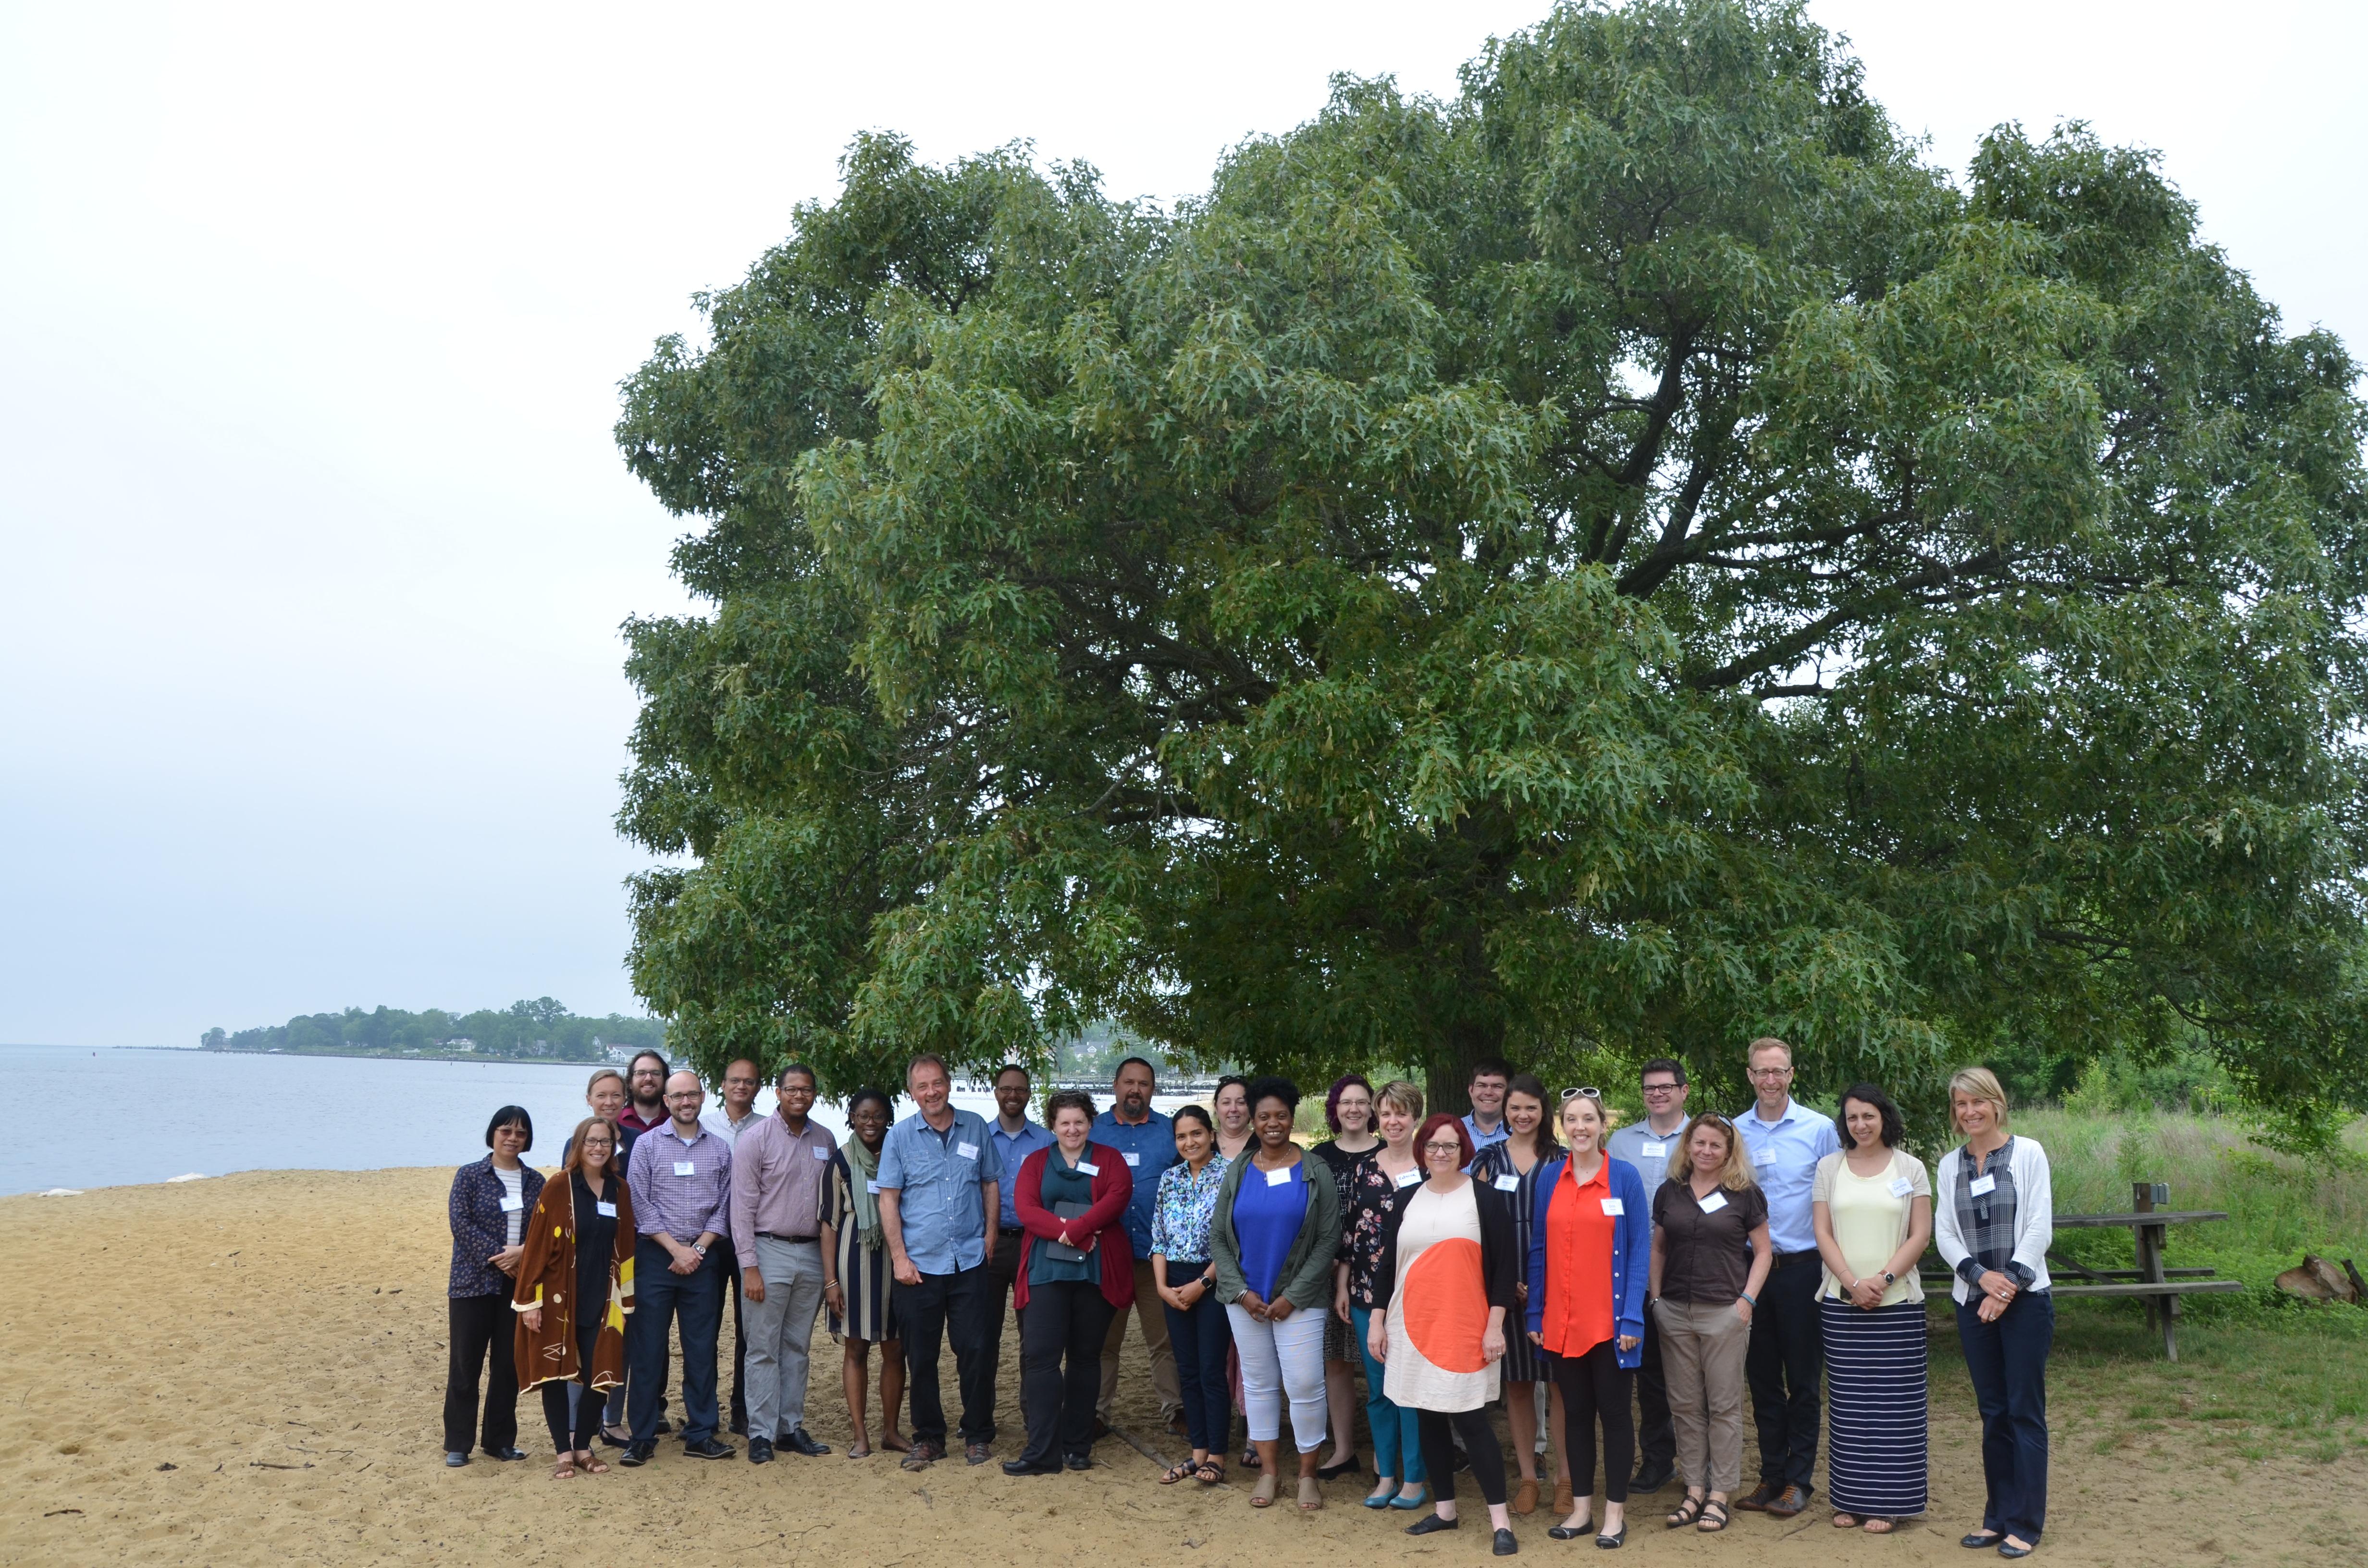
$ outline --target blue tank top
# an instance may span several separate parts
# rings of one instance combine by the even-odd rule
[[[1271,1301],[1284,1260],[1303,1226],[1309,1198],[1306,1160],[1277,1172],[1261,1171],[1245,1153],[1246,1169],[1235,1199],[1233,1214],[1244,1280],[1263,1300]],[[1269,1177],[1279,1175],[1290,1177],[1284,1184],[1273,1185]]]

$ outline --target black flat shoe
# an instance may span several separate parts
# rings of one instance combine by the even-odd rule
[[[1004,1462],[1001,1467],[1005,1475],[1016,1477],[1054,1475],[1061,1472],[1061,1466],[1054,1462],[1038,1463],[1017,1459]]]
[[[2020,1559],[2031,1555],[2036,1546],[2015,1546],[2001,1537],[1997,1549],[1998,1554],[2004,1558],[2012,1559]]]
[[[1616,1533],[1598,1533],[1595,1543],[1599,1549],[1607,1550],[1618,1549],[1624,1544],[1626,1527],[1624,1520],[1622,1528]]]
[[[1632,1494],[1652,1494],[1664,1488],[1673,1477],[1674,1467],[1656,1467],[1641,1469],[1630,1483],[1629,1490]]]
[[[1510,1528],[1498,1528],[1493,1532],[1492,1554],[1500,1557],[1517,1554],[1519,1550],[1517,1539]]]
[[[1553,1526],[1549,1528],[1547,1533],[1550,1539],[1557,1540],[1575,1540],[1593,1532],[1591,1518],[1577,1527]]]
[[[1358,1457],[1352,1454],[1348,1459],[1335,1465],[1319,1465],[1315,1472],[1319,1480],[1329,1481],[1343,1475],[1362,1473]]]
[[[1960,1540],[1961,1547],[1971,1550],[1980,1550],[1995,1547],[2004,1542],[2005,1537],[2002,1532],[1987,1532],[1977,1531],[1966,1535]]]
[[[1405,1533],[1413,1536],[1421,1536],[1442,1531],[1455,1530],[1460,1528],[1460,1519],[1446,1519],[1434,1514],[1406,1528]]]
[[[468,1465],[471,1461],[469,1454],[461,1450],[447,1450],[444,1457],[444,1464],[454,1469]]]
[[[1063,1468],[1072,1471],[1086,1471],[1094,1468],[1094,1462],[1088,1454],[1073,1454],[1065,1457],[1063,1462]]]

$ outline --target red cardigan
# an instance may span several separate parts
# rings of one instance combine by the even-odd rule
[[[1121,1153],[1108,1146],[1088,1142],[1082,1158],[1099,1168],[1091,1182],[1092,1203],[1087,1213],[1064,1222],[1042,1200],[1042,1186],[1051,1147],[1037,1150],[1024,1159],[1014,1189],[1014,1206],[1025,1232],[1014,1287],[1014,1306],[1024,1308],[1028,1303],[1030,1261],[1036,1240],[1058,1241],[1065,1228],[1074,1244],[1084,1236],[1099,1234],[1096,1251],[1101,1261],[1100,1289],[1107,1301],[1121,1312],[1135,1301],[1132,1248],[1122,1220],[1132,1198],[1133,1176]]]

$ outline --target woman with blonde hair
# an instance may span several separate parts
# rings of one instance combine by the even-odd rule
[[[2054,1309],[2044,1255],[2052,1242],[2052,1180],[2045,1151],[2035,1142],[2009,1133],[2006,1096],[1994,1073],[1975,1066],[1955,1073],[1950,1084],[1952,1119],[1966,1141],[1941,1161],[1935,1195],[1934,1238],[1938,1252],[1955,1276],[1952,1295],[1964,1358],[1982,1420],[1987,1502],[1981,1528],[1961,1539],[1969,1550],[1993,1545],[2009,1559],[2028,1556],[2039,1540],[2044,1519],[2049,1445],[2045,1411],[2045,1365],[2052,1343]]]
[[[1767,1203],[1753,1179],[1740,1136],[1727,1118],[1705,1112],[1690,1119],[1671,1157],[1668,1176],[1654,1196],[1648,1298],[1664,1346],[1668,1397],[1686,1496],[1665,1521],[1668,1528],[1718,1532],[1729,1525],[1728,1499],[1741,1480],[1744,1370],[1752,1312],[1773,1263]]]
[[[1374,1095],[1376,1131],[1382,1142],[1353,1165],[1341,1187],[1341,1239],[1335,1274],[1335,1312],[1347,1312],[1364,1362],[1367,1422],[1375,1450],[1375,1484],[1363,1501],[1367,1508],[1415,1511],[1431,1502],[1417,1411],[1395,1404],[1385,1392],[1385,1367],[1371,1351],[1369,1335],[1383,1237],[1398,1194],[1424,1179],[1414,1140],[1424,1115],[1422,1089],[1408,1081],[1397,1080],[1383,1085]]]
[[[524,1389],[541,1387],[543,1409],[558,1457],[552,1479],[570,1479],[580,1470],[596,1474],[608,1472],[593,1449],[602,1392],[624,1384],[624,1322],[632,1306],[636,1229],[631,1201],[616,1156],[619,1132],[609,1121],[593,1116],[575,1127],[559,1178],[544,1185],[528,1224],[512,1298],[517,1315],[514,1358]]]

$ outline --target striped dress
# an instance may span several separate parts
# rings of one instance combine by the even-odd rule
[[[1829,1269],[1821,1280],[1819,1304],[1829,1402],[1828,1502],[1838,1511],[1892,1517],[1917,1516],[1928,1509],[1928,1332],[1920,1283],[1912,1266],[1872,1312],[1851,1304]],[[1837,1242],[1861,1279],[1878,1273],[1907,1236],[1913,1198],[1930,1195],[1921,1163],[1896,1151],[1890,1167],[1875,1177],[1861,1177],[1849,1169],[1845,1153],[1829,1153],[1819,1162],[1812,1201],[1827,1204]]]
[[[1537,1160],[1527,1174],[1517,1169],[1508,1144],[1500,1141],[1481,1151],[1469,1170],[1474,1179],[1506,1192],[1515,1217],[1517,1254],[1525,1268],[1531,1244],[1536,1176],[1550,1164],[1550,1158]],[[1501,1361],[1502,1378],[1506,1383],[1551,1381],[1543,1353],[1531,1344],[1519,1324],[1509,1324],[1506,1335],[1506,1353]],[[1502,1188],[1500,1177],[1514,1177],[1517,1186],[1508,1190]]]

